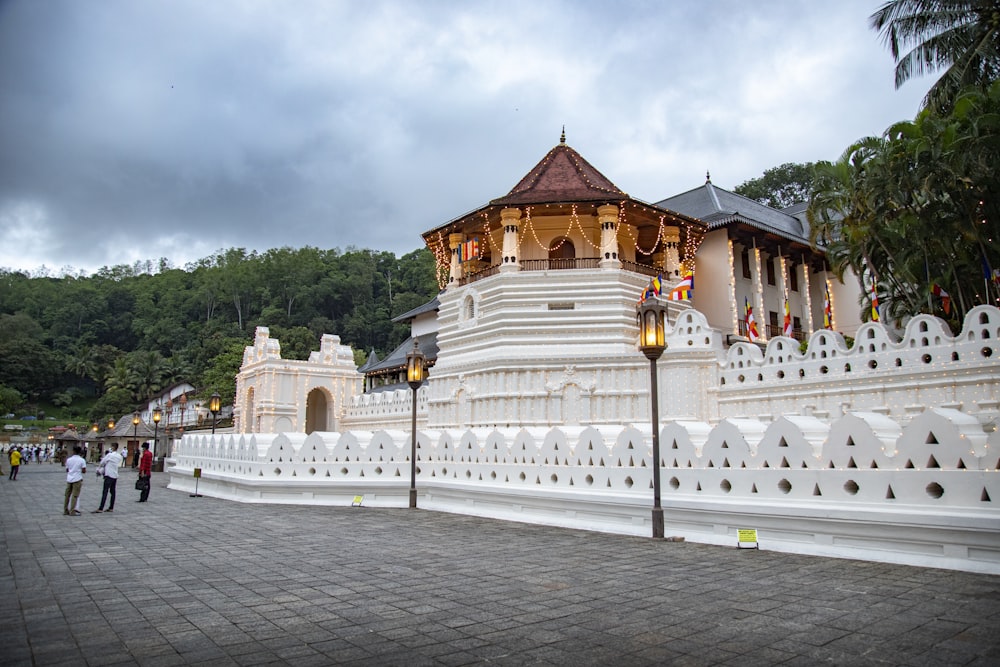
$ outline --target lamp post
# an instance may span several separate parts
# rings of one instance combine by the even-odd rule
[[[212,433],[214,436],[217,420],[217,415],[221,408],[221,396],[216,392],[210,397],[209,404],[209,411],[213,414]]]
[[[172,457],[173,433],[171,430],[171,423],[174,411],[172,399],[168,396],[166,404],[166,421],[165,434],[167,437],[167,448],[166,457],[168,458]]]
[[[134,411],[132,421],[134,428],[134,433],[133,437],[135,442],[135,451],[133,452],[132,463],[132,467],[136,467],[137,463],[139,445],[137,437],[137,428],[140,421],[140,416],[138,411]]]
[[[414,338],[413,350],[407,354],[407,381],[412,390],[411,452],[411,476],[409,494],[409,508],[417,508],[416,473],[416,453],[417,433],[416,429],[417,407],[417,391],[426,378],[426,356],[420,352],[417,338]]]
[[[152,418],[154,422],[154,440],[153,447],[154,455],[158,454],[157,453],[158,437],[158,425],[162,418],[162,409],[158,406],[153,409]]]
[[[185,394],[181,394],[178,400],[179,403],[180,417],[179,425],[182,438],[185,424],[185,413],[187,406],[187,398]]]
[[[661,504],[659,435],[658,430],[658,397],[657,362],[666,348],[665,335],[665,322],[668,308],[654,297],[643,301],[637,309],[637,315],[639,327],[639,348],[650,361],[651,418],[652,426],[652,442],[654,503],[652,511],[652,538],[664,538],[664,519]]]

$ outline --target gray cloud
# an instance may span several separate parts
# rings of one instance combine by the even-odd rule
[[[651,201],[697,186],[710,169],[715,183],[730,188],[782,162],[833,159],[852,141],[915,114],[925,82],[893,91],[891,58],[865,24],[875,2],[668,3],[490,2],[256,2],[15,0],[0,5],[0,266],[22,269],[73,267],[87,269],[163,256],[178,266],[232,245],[261,250],[277,246],[368,247],[406,253],[422,245],[418,234],[506,192],[556,141],[565,123],[570,144],[627,192]]]

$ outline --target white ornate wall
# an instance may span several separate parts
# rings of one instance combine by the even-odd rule
[[[758,528],[762,548],[1000,573],[1000,410],[1000,310],[985,305],[969,312],[960,335],[952,337],[939,319],[917,316],[897,341],[879,324],[864,325],[851,349],[835,332],[815,332],[804,355],[792,339],[773,338],[764,349],[746,343],[724,350],[720,336],[696,310],[679,313],[658,366],[661,399],[660,464],[667,533],[700,542],[734,545],[737,528]],[[418,397],[418,409],[428,400],[426,426],[418,426],[419,507],[587,529],[648,536],[652,495],[651,435],[648,420],[648,366],[643,359],[618,371],[606,366],[615,355],[599,355],[603,365],[558,358],[547,366],[492,369],[475,356],[492,354],[488,344],[460,359],[451,358]],[[363,494],[367,505],[405,507],[408,502],[411,392],[404,391],[384,396],[352,398],[340,432],[187,436],[176,450],[170,487],[193,490],[192,469],[203,468],[199,492],[251,502],[346,504]],[[265,331],[248,351],[248,364],[261,363],[257,379],[284,369]],[[626,423],[604,423],[594,417],[595,396],[631,416]],[[580,423],[537,423],[540,412],[550,421],[565,416],[567,395],[592,407],[576,408]],[[485,421],[507,409],[510,423],[454,428],[449,419]],[[517,323],[510,336],[529,336],[542,317]],[[457,397],[434,386],[444,375],[444,386],[471,392],[463,408]],[[537,412],[520,413],[521,400],[532,400]]]
[[[254,345],[245,348],[243,362],[236,380],[236,395],[234,403],[234,430],[241,433],[256,432],[305,432],[307,419],[307,399],[313,391],[321,392],[324,399],[321,418],[331,431],[339,428],[339,421],[351,397],[363,391],[363,376],[358,373],[351,347],[340,344],[339,336],[327,334],[322,336],[320,350],[311,353],[307,361],[281,359],[280,342],[270,337],[268,327],[256,327]]]
[[[703,422],[669,422],[661,430],[661,475],[667,534],[702,542],[734,546],[737,528],[757,528],[762,548],[1000,573],[1000,476],[998,470],[999,434],[985,433],[977,419],[952,409],[930,409],[903,426],[883,414],[855,412],[828,423],[813,417],[784,417],[769,423],[755,419],[726,419],[713,426]],[[447,430],[418,432],[418,488],[421,508],[636,535],[650,535],[652,465],[649,427],[602,427]],[[186,436],[171,470],[171,488],[193,490],[192,469],[202,467],[199,492],[242,501],[347,505],[359,494],[368,506],[405,507],[408,500],[410,435],[406,430],[338,433]]]

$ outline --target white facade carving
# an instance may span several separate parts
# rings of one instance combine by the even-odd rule
[[[710,185],[668,200],[696,211],[685,215],[630,199],[562,142],[506,196],[424,235],[447,282],[432,308],[417,309],[412,333],[437,351],[427,382],[417,393],[398,383],[396,361],[382,361],[379,391],[366,392],[351,349],[329,334],[307,362],[282,360],[279,343],[260,327],[237,379],[234,434],[188,435],[174,451],[171,488],[194,490],[193,469],[202,469],[199,492],[242,501],[350,505],[358,494],[371,506],[407,507],[414,403],[416,395],[417,486],[421,508],[636,535],[650,535],[654,465],[660,470],[666,533],[695,541],[735,546],[737,528],[757,528],[762,548],[1000,573],[1000,309],[981,305],[968,312],[957,337],[933,315],[915,316],[899,334],[878,323],[860,323],[853,309],[859,287],[830,281],[821,252],[809,246],[801,218],[771,210],[753,220],[722,205],[736,197]],[[637,349],[636,300],[648,280],[662,269],[669,290],[685,271],[696,271],[694,299],[670,303],[667,349],[657,364],[660,461],[653,462],[649,363]],[[807,348],[772,325],[764,334],[766,346],[745,342],[745,303],[770,320],[786,298]],[[483,253],[474,261],[458,262],[470,234],[477,234]],[[854,335],[850,346],[842,334],[822,328],[825,299],[838,329]]]
[[[835,332],[815,332],[804,355],[792,339],[773,338],[764,349],[742,343],[726,349],[698,311],[686,310],[676,318],[658,369],[661,387],[661,474],[667,533],[700,542],[733,545],[737,528],[757,527],[763,548],[1000,573],[1000,410],[1000,309],[982,305],[968,314],[963,331],[953,338],[940,321],[926,315],[913,319],[898,342],[881,324],[865,324],[851,349]],[[642,362],[617,370],[561,360],[542,370],[475,372],[475,363],[435,379],[419,392],[418,477],[420,507],[579,528],[642,535],[649,534],[652,464]],[[359,494],[372,506],[406,507],[409,481],[411,390],[345,399],[343,424],[358,425],[356,430],[187,436],[175,453],[171,487],[193,490],[192,468],[202,467],[199,492],[243,501],[347,505]],[[616,423],[505,423],[462,428],[431,421],[431,415],[487,414],[512,391],[547,419],[566,413],[567,394],[583,418],[601,401],[618,406],[634,418]],[[272,343],[262,331],[247,357],[257,364],[256,347]],[[628,387],[626,392],[601,393],[599,382]],[[451,396],[454,411],[445,410],[443,396]],[[285,366],[279,355],[266,358],[273,365]],[[283,377],[268,370],[256,379]]]

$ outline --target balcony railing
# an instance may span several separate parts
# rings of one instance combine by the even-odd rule
[[[594,257],[592,258],[563,258],[524,260],[520,261],[520,271],[568,270],[577,269],[596,269],[600,267],[600,258]],[[621,265],[623,270],[652,277],[659,274],[660,270],[650,266],[622,260]],[[459,280],[459,285],[465,285],[496,274],[500,265],[493,265],[465,276]]]

